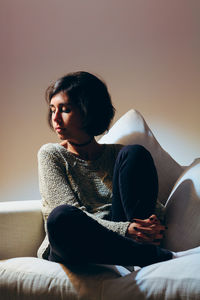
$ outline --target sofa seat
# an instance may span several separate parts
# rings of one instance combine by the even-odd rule
[[[14,258],[0,262],[0,300],[60,300],[76,300],[80,299],[95,300],[128,300],[163,299],[176,300],[183,299],[200,300],[200,254],[194,254],[189,256],[177,259],[151,265],[134,272],[130,272],[120,266],[95,266],[79,267],[70,269],[57,263],[47,261],[32,257]]]
[[[0,262],[0,300],[16,300],[29,299],[46,300],[61,299],[65,300],[72,299],[101,299],[102,282],[107,278],[114,279],[121,276],[117,269],[113,266],[87,266],[87,268],[82,268],[80,267],[72,270],[60,264],[33,257],[19,257],[6,260]]]

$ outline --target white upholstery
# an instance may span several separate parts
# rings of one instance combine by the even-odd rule
[[[200,160],[198,160],[193,164],[186,169],[175,185],[168,200],[166,204],[166,224],[168,227],[165,238],[163,246],[168,249],[175,251],[186,250],[196,246],[200,245]]]
[[[63,299],[61,300],[76,299],[101,299],[102,284],[105,279],[115,279],[121,277],[116,267],[102,266],[91,266],[86,269],[80,269],[76,271],[72,271],[66,268],[64,271],[60,264],[32,257],[24,257],[22,258],[14,258],[0,263],[0,300],[25,300],[29,299],[46,300],[56,300]]]
[[[131,273],[123,267],[117,266],[95,266],[79,267],[72,270],[65,268],[59,264],[36,258],[36,251],[44,236],[43,222],[41,210],[41,204],[39,200],[33,201],[24,201],[0,203],[0,259],[12,258],[0,262],[0,300],[55,300],[81,299],[88,300],[132,300],[144,300],[149,299],[154,300],[195,300],[200,299],[200,254],[195,254],[185,257],[151,265]],[[168,228],[164,242],[165,247],[174,250],[183,250],[200,244],[199,234],[200,230],[200,161],[198,160],[183,172],[184,168],[178,164],[162,149],[144,120],[138,112],[131,110],[121,118],[101,140],[102,143],[142,144],[151,152],[158,170],[160,188],[159,193],[160,200],[166,203],[166,220],[168,224]]]
[[[151,265],[121,277],[116,268],[107,266],[98,266],[90,267],[76,271],[71,271],[68,269],[63,270],[60,264],[31,257],[15,258],[0,263],[0,299],[5,300],[56,300],[60,299],[65,300],[79,300],[77,299],[95,300],[99,299],[104,300],[141,300],[152,299],[161,300],[165,299],[170,300],[200,300],[200,254],[194,254],[189,256]]]
[[[42,241],[44,237],[44,228],[42,215],[41,208],[41,200],[31,200],[29,201],[20,201],[0,202],[0,260],[13,257],[24,256],[36,256],[37,250]]]
[[[102,299],[129,300],[147,300],[145,299],[154,300],[200,300],[200,274],[199,270],[200,266],[200,254],[195,254],[189,256],[160,263],[151,265],[140,270],[132,273],[124,277],[118,278],[114,280],[110,280],[104,281],[103,286]],[[112,296],[110,295],[112,290]]]
[[[21,258],[16,258],[8,260],[4,262],[0,263],[0,286],[8,287],[0,290],[0,299],[4,300],[13,299],[11,300],[21,299],[41,299],[43,300],[48,299],[73,299],[72,295],[76,295],[74,288],[69,279],[59,264],[31,257],[25,257]]]

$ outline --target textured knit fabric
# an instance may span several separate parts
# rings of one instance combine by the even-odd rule
[[[49,215],[52,210],[59,205],[64,204],[69,204],[79,208],[86,212],[90,216],[96,220],[102,225],[113,231],[125,236],[129,222],[116,222],[110,221],[110,211],[112,200],[112,181],[114,165],[119,151],[124,146],[115,144],[111,145],[104,145],[104,149],[98,159],[91,161],[86,161],[81,159],[59,144],[49,143],[41,147],[38,153],[38,162],[39,178],[40,192],[42,197],[43,213],[46,229],[46,222]],[[38,257],[47,258],[49,246],[47,234],[38,251]]]

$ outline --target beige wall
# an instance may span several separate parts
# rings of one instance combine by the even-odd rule
[[[1,189],[0,200],[31,199],[39,198],[37,178],[37,162],[36,155],[39,148],[44,143],[57,140],[49,130],[46,121],[46,108],[43,98],[45,89],[51,81],[70,71],[84,70],[98,74],[104,78],[108,85],[115,105],[117,109],[116,119],[131,108],[135,108],[142,113],[163,147],[181,164],[187,164],[200,154],[200,141],[199,137],[200,127],[199,117],[200,105],[199,97],[200,93],[200,66],[199,62],[200,44],[200,0],[170,0],[166,1],[138,0],[53,0],[2,0],[0,14],[1,48],[1,137]]]

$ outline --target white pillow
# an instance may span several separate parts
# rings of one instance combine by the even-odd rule
[[[160,145],[154,136],[141,114],[135,110],[131,109],[117,121],[109,131],[109,132],[102,137],[99,141],[101,143],[119,143],[124,145],[133,144],[139,144],[144,146],[151,154],[153,158],[158,172],[159,188],[158,200],[164,204],[168,197],[174,184],[182,172],[183,172],[184,168],[177,163]]]
[[[67,268],[65,273],[60,264],[36,258],[30,257],[13,258],[3,262],[0,261],[0,300],[8,300],[12,299],[17,300],[56,300],[60,299],[64,300],[79,299],[127,300],[131,299],[144,300],[144,299],[161,300],[165,299],[172,300],[190,300],[199,299],[200,291],[200,254],[196,254],[147,266],[136,272],[123,276],[120,275],[114,266],[89,266],[81,268],[79,266],[74,273]]]
[[[200,254],[193,254],[181,258],[170,260],[145,267],[138,271],[123,277],[112,280],[106,280],[103,284],[102,299],[107,300],[113,299],[118,300],[133,300],[131,299],[143,300],[147,299],[152,300],[199,300],[200,298]]]
[[[174,187],[166,204],[166,224],[168,227],[165,234],[165,237],[163,246],[168,249],[173,251],[177,251],[189,249],[200,245],[200,160],[196,160],[196,162],[186,169],[182,176],[179,179]]]

